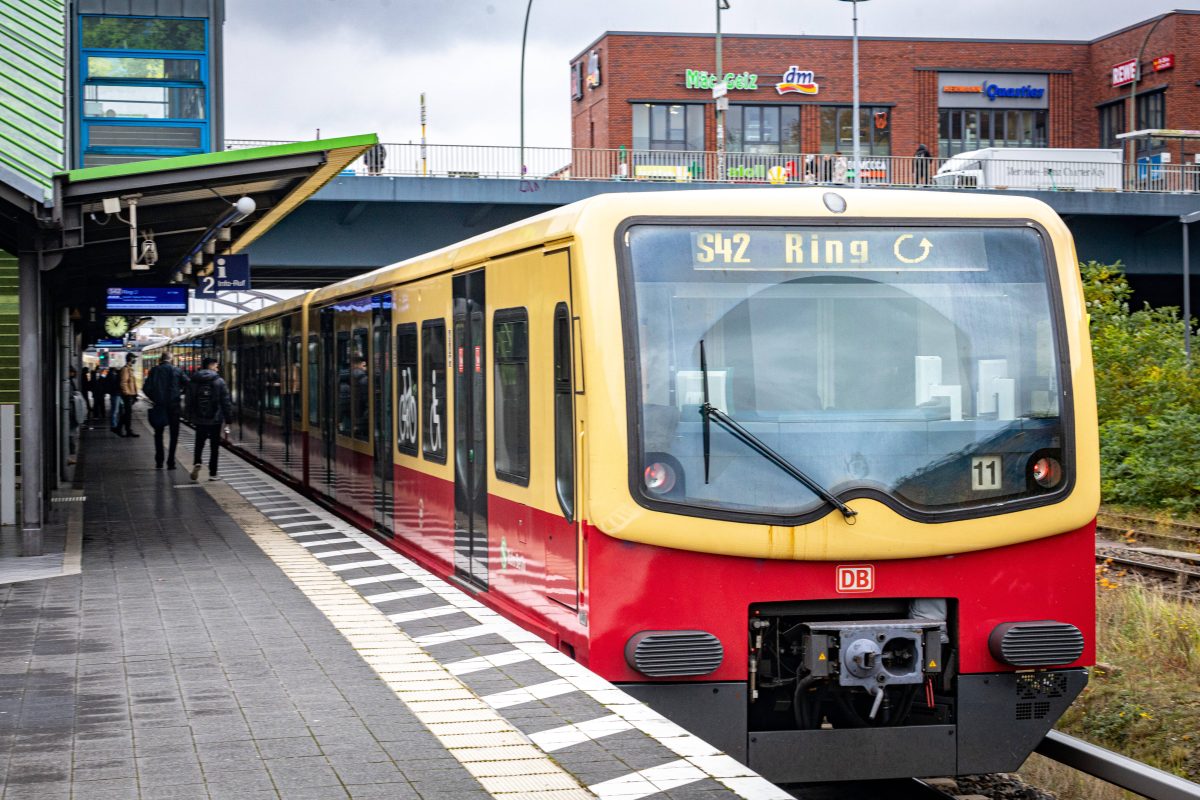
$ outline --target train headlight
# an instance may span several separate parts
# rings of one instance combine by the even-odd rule
[[[644,482],[647,490],[654,494],[666,494],[674,488],[677,478],[675,471],[670,465],[660,462],[655,462],[646,467],[644,471]]]
[[[1050,457],[1043,457],[1036,460],[1031,467],[1031,475],[1035,483],[1039,486],[1046,489],[1052,489],[1061,483],[1063,475],[1063,469],[1061,464],[1057,459]]]

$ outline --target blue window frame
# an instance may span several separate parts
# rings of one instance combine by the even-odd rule
[[[100,15],[80,15],[77,38],[80,43],[77,106],[80,117],[80,164],[87,166],[211,151],[212,105],[209,62],[209,28],[207,19]]]

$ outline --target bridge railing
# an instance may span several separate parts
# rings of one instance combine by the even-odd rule
[[[347,169],[347,174],[466,179],[590,180],[697,183],[708,182],[728,183],[853,184],[856,166],[849,155],[821,153],[756,153],[696,151],[633,150],[629,149],[518,147],[486,145],[453,145],[388,143],[368,152]],[[1164,192],[1200,192],[1200,165],[1029,159],[993,159],[982,161],[894,156],[868,156],[861,160],[861,181],[867,185],[909,187],[916,186],[1063,191]],[[262,140],[226,140],[228,150],[282,143]]]

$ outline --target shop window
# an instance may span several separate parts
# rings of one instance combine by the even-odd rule
[[[800,153],[800,135],[799,106],[782,106],[731,105],[726,116],[726,148],[728,152],[761,153]]]
[[[1122,140],[1116,139],[1117,135],[1126,131],[1126,123],[1127,117],[1125,100],[1099,107],[1099,147],[1104,148],[1120,148],[1124,146]]]
[[[704,106],[689,104],[660,104],[640,103],[633,106],[633,146],[634,150],[683,151],[700,151],[704,149]]]
[[[854,150],[853,125],[853,107],[825,106],[820,109],[821,153],[840,152],[849,156]],[[890,155],[890,125],[892,108],[888,107],[860,106],[859,125],[860,151],[864,157],[869,156],[877,157]]]
[[[525,486],[529,481],[530,453],[528,326],[528,315],[524,308],[497,310],[493,323],[494,361],[495,471],[499,479]]]
[[[964,152],[991,147],[1048,147],[1047,110],[953,109],[941,109],[939,113],[939,156],[948,157]]]
[[[1162,129],[1166,127],[1166,117],[1165,106],[1166,94],[1164,90],[1137,96],[1136,101],[1137,130]],[[1158,152],[1165,148],[1166,144],[1164,139],[1137,139],[1136,151],[1139,157]]]

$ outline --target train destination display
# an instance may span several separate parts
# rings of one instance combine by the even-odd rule
[[[987,271],[988,244],[986,237],[995,236],[996,232],[967,228],[846,228],[842,227],[782,228],[750,227],[741,228],[718,228],[690,229],[692,267],[697,270],[814,271]]]

